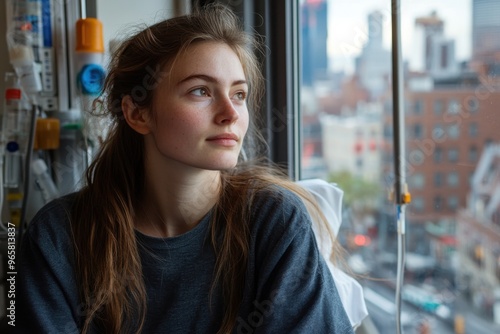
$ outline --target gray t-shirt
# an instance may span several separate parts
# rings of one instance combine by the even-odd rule
[[[300,198],[289,191],[279,188],[258,193],[253,204],[249,256],[242,303],[233,333],[353,333],[331,275],[317,247],[309,216]],[[208,238],[211,215],[210,211],[196,227],[184,234],[170,238],[155,238],[136,232],[142,264],[147,296],[147,312],[143,333],[216,333],[223,315],[223,301],[218,289],[210,299],[210,293],[216,256]],[[17,280],[15,333],[79,333],[84,315],[84,307],[80,301],[76,283],[74,253],[68,214],[72,203],[72,196],[67,196],[50,203],[40,210],[29,226],[22,244]]]

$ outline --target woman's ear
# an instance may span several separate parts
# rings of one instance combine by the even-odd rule
[[[151,132],[150,124],[151,117],[150,119],[149,111],[145,108],[141,108],[136,105],[130,96],[131,95],[127,95],[122,98],[121,106],[124,117],[129,126],[137,132],[144,135],[145,135]]]

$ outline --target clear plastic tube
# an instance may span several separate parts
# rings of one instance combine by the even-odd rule
[[[4,169],[4,187],[9,188],[15,188],[19,187],[21,179],[21,155],[19,149],[19,143],[12,141],[7,143],[6,148],[5,154]]]
[[[35,159],[32,163],[32,170],[34,174],[36,183],[39,187],[42,192],[42,196],[45,203],[47,203],[56,198],[59,197],[59,192],[53,180],[48,171],[46,163],[41,159]]]

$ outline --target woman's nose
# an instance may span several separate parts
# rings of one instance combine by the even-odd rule
[[[239,114],[230,98],[224,98],[220,100],[220,102],[217,107],[218,108],[215,121],[219,124],[229,124],[233,123],[239,118]]]

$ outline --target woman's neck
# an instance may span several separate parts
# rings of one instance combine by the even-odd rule
[[[156,173],[146,173],[145,195],[142,202],[142,207],[138,212],[139,217],[136,228],[143,233],[151,236],[162,237],[170,237],[182,234],[194,228],[216,203],[219,197],[221,184],[220,171],[196,170],[187,168],[179,172],[171,173],[164,171],[160,174]]]

